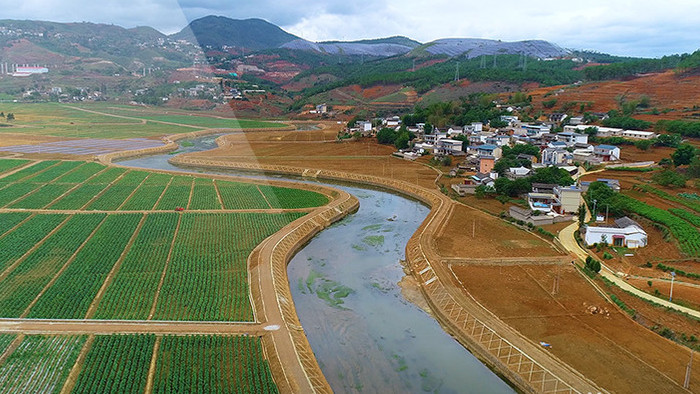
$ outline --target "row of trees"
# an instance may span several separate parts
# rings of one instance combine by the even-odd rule
[[[0,112],[0,118],[3,118],[9,121],[15,120],[15,116],[14,113],[10,113],[6,114],[4,112]]]

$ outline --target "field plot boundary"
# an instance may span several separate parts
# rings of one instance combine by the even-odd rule
[[[312,173],[313,177],[353,182],[381,187],[415,198],[431,207],[431,212],[410,240],[406,249],[407,262],[420,285],[421,290],[439,322],[466,347],[506,377],[523,392],[577,393],[582,392],[605,392],[591,381],[560,360],[543,350],[493,315],[489,310],[455,291],[451,283],[451,276],[433,246],[433,237],[429,234],[438,232],[442,229],[454,203],[443,195],[407,182],[328,170],[314,170],[298,167],[244,163],[233,163],[177,156],[169,161],[180,166],[206,168],[218,168],[298,175],[302,176]],[[288,303],[285,298],[280,298],[279,303],[281,307]]]

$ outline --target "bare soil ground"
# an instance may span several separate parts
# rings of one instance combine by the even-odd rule
[[[676,282],[673,288],[673,301],[696,310],[700,310],[700,285],[687,285]],[[648,285],[647,280],[634,278],[636,279],[629,279],[628,282],[639,289],[650,294],[655,294],[655,290],[658,290],[661,297],[667,300],[670,293],[670,281],[652,280],[652,286]],[[669,279],[670,278],[670,274],[663,273],[659,276]],[[685,278],[678,278],[681,279],[685,282]]]
[[[337,131],[332,127],[323,130],[236,134],[220,138],[220,147],[211,151],[193,154],[190,156],[217,160],[279,165],[316,169],[323,169],[341,171],[405,180],[433,189],[435,178],[439,175],[436,171],[422,164],[426,160],[421,160],[414,162],[392,157],[393,147],[379,144],[369,139],[336,143],[319,141],[334,141]]]
[[[464,289],[503,320],[533,341],[550,343],[553,354],[611,392],[682,392],[682,383],[690,354],[689,350],[667,340],[637,324],[625,315],[603,300],[572,266],[564,266],[559,269],[560,282],[559,293],[553,297],[551,293],[558,269],[554,266],[518,266],[508,267],[455,265],[451,269],[463,285]],[[696,387],[700,382],[700,376],[694,374],[690,387]]]
[[[529,257],[559,256],[563,255],[541,239],[497,218],[457,203],[450,218],[441,233],[436,235],[436,248],[441,257],[468,258]]]
[[[60,141],[65,140],[65,138],[46,136],[36,135],[22,134],[22,128],[18,127],[13,129],[17,133],[3,133],[0,139],[0,147],[17,145],[34,144]]]
[[[627,81],[611,81],[587,83],[577,87],[561,86],[535,89],[529,92],[533,97],[533,104],[539,107],[544,100],[558,99],[555,109],[568,102],[583,102],[593,104],[587,111],[606,112],[612,109],[618,109],[618,97],[625,96],[630,99],[637,99],[642,96],[648,96],[651,100],[651,108],[657,107],[659,110],[668,109],[674,110],[665,114],[639,116],[645,120],[656,121],[662,119],[678,119],[699,111],[684,112],[684,109],[690,109],[700,103],[700,76],[678,74],[672,71],[647,75]]]

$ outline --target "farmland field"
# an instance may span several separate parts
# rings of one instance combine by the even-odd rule
[[[60,393],[63,383],[77,357],[81,347],[85,341],[85,337],[71,336],[27,336],[16,350],[10,354],[6,361],[0,364],[0,392],[7,393],[17,393],[21,392],[32,393]]]
[[[145,392],[151,361],[155,358],[155,372],[152,392],[164,393],[203,392],[274,393],[278,391],[262,349],[261,338],[246,336],[170,336],[159,337],[152,334],[133,335],[96,335],[91,344],[86,344],[87,336],[57,336],[29,335],[23,338],[19,344],[0,365],[0,393],[59,393],[64,387],[71,369],[77,368],[77,377],[70,393],[141,393]],[[18,337],[13,335],[0,334],[0,354]],[[75,365],[84,344],[87,349],[84,361]],[[154,351],[157,340],[161,343],[155,355]]]
[[[170,263],[156,309],[155,320],[249,321],[252,319],[252,311],[248,296],[247,268],[246,261],[249,254],[256,245],[285,225],[303,215],[295,213],[277,214],[238,213],[234,214],[183,214],[179,232],[175,240]],[[216,233],[206,230],[216,228]],[[191,274],[198,271],[198,275]]]
[[[53,213],[0,212],[0,317],[12,318],[177,320],[250,321],[253,317],[249,295],[247,257],[257,244],[305,213],[264,213],[268,208],[306,208],[328,203],[326,196],[310,191],[175,175],[111,168],[99,164],[74,161],[51,161],[38,163],[13,175],[11,180],[0,190],[0,205],[7,208],[46,209]],[[255,213],[232,212],[204,213],[171,211],[178,206],[187,207],[190,199],[192,210],[261,209]]]
[[[87,318],[91,324],[146,324],[142,334],[110,335],[101,331],[70,331],[63,335],[33,335],[36,331],[20,336],[0,334],[0,392],[98,392],[141,393],[149,386],[153,392],[278,392],[256,327],[244,336],[224,334],[193,336],[170,336],[149,329],[149,324],[208,324],[241,325],[245,334],[254,318],[249,281],[248,256],[258,244],[291,222],[307,214],[305,210],[282,212],[278,209],[310,208],[328,203],[327,196],[311,191],[198,177],[131,170],[78,161],[27,161],[31,166],[0,180],[0,318],[13,319],[32,325],[51,319],[65,320],[60,325]],[[15,163],[6,165],[0,158],[0,168],[18,168]],[[235,211],[256,208],[255,212]]]
[[[70,105],[54,103],[21,103],[3,103],[4,112],[11,112],[15,114],[14,124],[22,128],[8,127],[0,128],[0,134],[8,132],[69,138],[95,138],[120,139],[157,136],[191,132],[198,129],[221,128],[267,128],[284,127],[284,124],[253,120],[248,120],[210,116],[191,116],[185,113],[169,114],[154,112],[144,113],[127,106],[108,106],[97,104]]]
[[[6,160],[4,160],[0,161],[0,174],[10,171],[24,165],[28,164],[29,162],[28,160],[10,159]]]
[[[203,336],[171,337],[164,337],[158,354],[154,384],[154,393],[212,392],[269,393],[276,393],[277,389],[273,381],[269,367],[263,356],[260,338],[243,337]]]
[[[71,392],[76,393],[142,393],[145,389],[149,366],[152,356],[153,349],[156,339],[155,335],[114,335],[112,336],[97,336],[90,349],[75,386]]]

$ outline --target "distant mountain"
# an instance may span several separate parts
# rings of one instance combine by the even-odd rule
[[[506,42],[498,40],[462,38],[455,38],[453,39],[441,39],[428,43],[413,50],[412,54],[417,55],[425,54],[436,55],[445,55],[453,57],[460,56],[465,56],[468,58],[473,58],[485,55],[520,54],[532,57],[543,58],[552,58],[566,56],[569,52],[555,44],[546,41],[538,40],[532,40],[513,42]]]
[[[254,19],[238,20],[220,16],[207,16],[193,21],[181,31],[171,36],[175,39],[184,39],[193,43],[197,43],[202,47],[220,48],[224,46],[244,48],[252,50],[261,50],[277,48],[289,42],[300,38],[286,32],[277,26],[261,19]]]
[[[347,44],[395,44],[409,47],[414,48],[418,47],[423,44],[404,36],[393,36],[391,37],[375,39],[370,39],[350,41],[324,41],[320,43],[327,44],[338,44],[342,43]]]
[[[87,23],[61,23],[38,21],[0,20],[0,60],[8,62],[23,63],[38,63],[55,65],[80,59],[105,60],[128,69],[138,69],[144,66],[173,66],[191,63],[187,53],[172,46],[164,48],[167,36],[150,27],[139,27],[128,29],[116,25]]]
[[[311,51],[336,55],[362,55],[382,57],[387,57],[406,54],[411,51],[413,47],[405,45],[388,42],[382,42],[378,39],[376,43],[346,42],[322,42],[316,43],[301,39],[299,39],[282,45],[282,48],[297,50]]]

